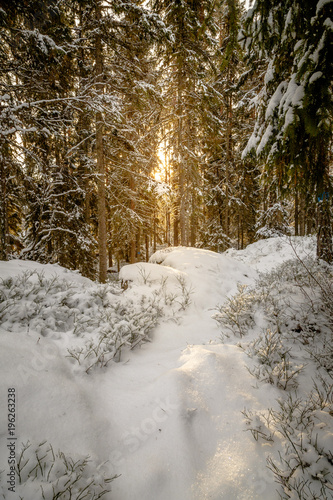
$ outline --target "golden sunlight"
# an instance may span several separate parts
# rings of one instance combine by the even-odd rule
[[[155,181],[160,182],[162,182],[162,172],[159,170],[155,170],[154,173],[154,177]]]
[[[154,171],[154,179],[158,182],[166,182],[167,178],[167,156],[164,145],[162,144],[161,144],[157,152],[158,164],[155,170]]]

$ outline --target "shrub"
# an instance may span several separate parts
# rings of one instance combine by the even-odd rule
[[[88,457],[73,458],[64,454],[63,452],[55,452],[50,443],[43,442],[34,448],[30,443],[25,444],[16,458],[17,465],[16,470],[18,479],[17,492],[18,498],[23,499],[40,498],[44,500],[97,500],[102,498],[110,491],[109,485],[116,477],[106,477],[105,463],[98,466],[90,461]]]

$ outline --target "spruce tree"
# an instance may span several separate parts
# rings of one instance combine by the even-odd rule
[[[255,96],[256,74],[251,74],[243,60],[243,52],[238,39],[242,8],[237,0],[224,0],[218,3],[214,16],[218,30],[217,36],[218,48],[214,58],[216,74],[205,86],[205,91],[203,96],[202,119],[203,136],[202,145],[205,157],[204,176],[205,180],[204,199],[206,206],[206,222],[202,234],[202,244],[216,250],[224,250],[233,245],[240,247],[254,239],[255,213],[257,206],[257,174],[254,162],[248,158],[242,159],[241,154],[249,135],[249,129],[252,118],[251,101]]]
[[[244,38],[249,60],[254,64],[259,58],[266,58],[269,62],[263,86],[259,95],[256,126],[247,147],[247,151],[254,150],[259,157],[263,158],[268,177],[274,180],[280,197],[292,192],[296,181],[298,191],[317,201],[318,230],[317,255],[330,263],[333,259],[332,240],[330,217],[331,193],[331,182],[329,172],[330,152],[332,132],[332,88],[333,66],[331,57],[332,49],[332,17],[333,1],[319,2],[293,0],[269,2],[265,0],[258,0],[249,12],[245,28]]]

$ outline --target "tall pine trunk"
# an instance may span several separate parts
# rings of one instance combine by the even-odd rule
[[[3,153],[0,159],[0,260],[7,260],[7,246],[8,218],[6,202],[7,198],[6,187],[6,183],[5,152],[3,147]]]
[[[317,242],[317,257],[329,263],[333,263],[332,229],[332,226],[330,212],[330,203],[326,196],[324,192],[323,199],[318,202],[318,219]]]
[[[136,246],[136,237],[134,232],[134,228],[132,228],[132,231],[130,245],[130,263],[132,264],[136,262],[136,255],[137,251]],[[134,177],[132,172],[130,172],[130,190],[131,194],[130,207],[132,213],[134,213],[135,209],[134,192],[135,188],[135,184]]]
[[[333,262],[332,226],[330,210],[331,203],[330,192],[329,159],[329,152],[330,140],[323,136],[319,142],[317,161],[318,182],[317,183],[317,219],[318,223],[317,230],[317,257],[329,263]]]
[[[107,275],[107,237],[106,214],[106,202],[105,179],[105,170],[103,146],[103,137],[104,133],[103,120],[103,116],[101,111],[97,111],[95,116],[96,124],[96,150],[97,170],[98,176],[97,180],[98,190],[98,239],[99,261],[99,280],[102,284],[106,281]],[[103,62],[102,43],[101,36],[98,30],[101,23],[101,7],[100,0],[96,0],[96,19],[98,26],[95,41],[95,53],[96,87],[99,94],[103,94]]]

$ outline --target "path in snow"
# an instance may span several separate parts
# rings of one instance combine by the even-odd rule
[[[190,500],[277,499],[273,477],[266,468],[266,459],[269,449],[255,442],[250,433],[244,433],[244,421],[241,411],[246,407],[254,409],[266,408],[267,398],[273,402],[277,393],[271,388],[260,392],[253,387],[254,380],[245,367],[247,359],[240,349],[231,345],[217,345],[211,342],[219,337],[219,331],[211,317],[214,307],[225,300],[226,295],[236,292],[238,280],[241,284],[251,282],[256,274],[249,267],[230,258],[201,250],[189,249],[178,249],[168,254],[163,263],[187,274],[194,288],[193,304],[185,313],[179,326],[172,322],[162,324],[154,334],[153,343],[145,345],[104,375],[102,380],[98,375],[99,392],[96,398],[103,399],[103,412],[110,416],[111,427],[108,434],[104,452],[112,464],[114,472],[122,475],[113,483],[112,496],[113,500]],[[123,279],[135,275],[135,266],[129,266],[123,270]]]

